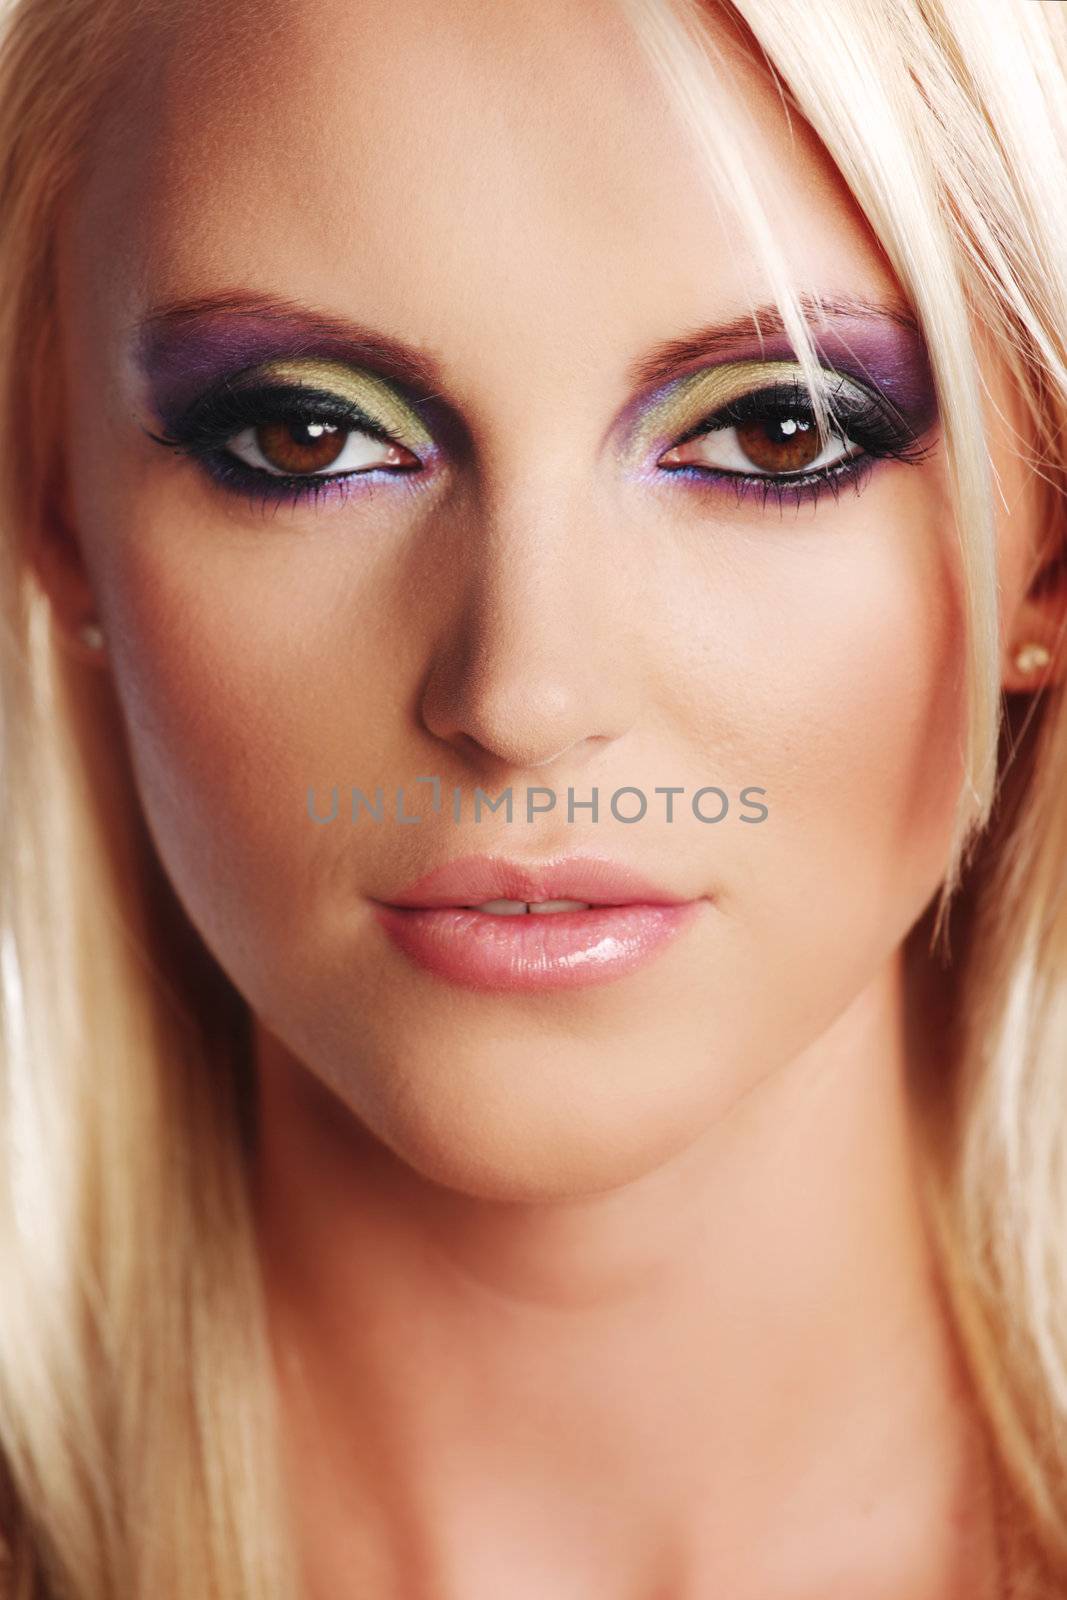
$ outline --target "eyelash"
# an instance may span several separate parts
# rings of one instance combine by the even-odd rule
[[[287,421],[327,421],[391,444],[400,443],[373,418],[332,393],[281,386],[236,389],[223,386],[202,397],[163,435],[148,433],[155,442],[196,459],[222,488],[247,494],[254,505],[285,501],[317,500],[324,491],[344,498],[357,480],[418,475],[418,468],[396,466],[363,468],[349,473],[288,475],[267,473],[239,461],[224,448],[227,442],[247,427]],[[831,436],[859,446],[861,452],[829,467],[793,474],[742,474],[696,463],[673,464],[660,470],[736,490],[738,504],[756,495],[764,507],[772,496],[781,505],[815,502],[827,488],[837,499],[844,485],[861,490],[879,460],[919,463],[931,453],[914,435],[904,417],[873,395],[842,387],[830,396],[836,427]],[[808,390],[796,380],[745,393],[664,446],[662,453],[710,433],[751,423],[799,419],[815,425],[816,419]]]
[[[673,464],[660,470],[705,482],[734,487],[739,504],[755,496],[764,508],[772,496],[779,504],[817,503],[821,493],[829,489],[836,501],[845,485],[861,491],[879,461],[888,460],[917,464],[927,459],[932,447],[921,442],[903,415],[887,402],[854,387],[841,385],[829,394],[831,417],[837,424],[825,442],[837,439],[859,446],[861,452],[827,467],[791,474],[741,474],[697,463]],[[815,426],[816,418],[809,391],[798,379],[748,392],[706,417],[663,448],[668,450],[713,432],[760,422],[798,420]]]
[[[366,434],[387,445],[400,443],[370,415],[330,392],[276,385],[256,388],[219,388],[202,397],[164,434],[149,433],[149,438],[181,455],[187,455],[198,461],[216,482],[230,491],[246,493],[254,505],[283,501],[316,500],[323,493],[346,495],[358,480],[371,479],[383,474],[389,477],[406,477],[417,473],[416,467],[371,467],[348,473],[287,475],[268,473],[243,463],[224,448],[242,430],[272,422],[331,422],[350,431]]]

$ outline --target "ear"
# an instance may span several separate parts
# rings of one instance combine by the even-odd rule
[[[72,505],[65,477],[57,474],[47,486],[43,499],[41,523],[30,544],[29,559],[36,578],[51,605],[53,628],[65,651],[88,664],[101,664],[103,651],[88,644],[81,637],[80,630],[87,622],[99,622],[95,600],[75,527]]]
[[[1016,608],[1014,617],[1008,619],[1005,638],[1005,657],[1002,669],[1002,687],[1006,693],[1030,693],[1036,689],[1062,684],[1067,676],[1067,542],[1063,542],[1043,563]]]

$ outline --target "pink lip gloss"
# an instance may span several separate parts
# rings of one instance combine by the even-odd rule
[[[574,988],[613,981],[652,961],[692,920],[706,897],[684,898],[611,861],[591,856],[572,856],[538,865],[480,856],[450,862],[428,874],[391,901],[375,902],[377,920],[396,947],[415,963],[439,977],[466,988],[515,992]],[[585,902],[584,908],[516,912],[486,911],[479,907],[500,900],[537,904],[570,900]]]
[[[387,905],[376,907],[379,922],[396,946],[419,965],[440,977],[466,988],[517,992],[581,987],[612,981],[650,962],[691,920],[700,901],[668,905],[593,906],[586,910],[500,915],[462,907],[406,908]]]

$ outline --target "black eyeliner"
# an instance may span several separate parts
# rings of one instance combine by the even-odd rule
[[[156,442],[177,450],[195,454],[221,448],[236,433],[250,426],[282,421],[326,421],[371,435],[385,443],[398,443],[379,421],[353,403],[325,390],[278,384],[224,384],[207,392],[171,421],[162,435],[145,430]]]

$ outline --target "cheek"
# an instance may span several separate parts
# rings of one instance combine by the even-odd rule
[[[347,782],[369,787],[371,773],[384,783],[398,762],[390,747],[392,719],[400,715],[388,638],[373,625],[353,626],[353,617],[388,615],[389,605],[370,555],[362,570],[332,530],[301,531],[266,520],[263,532],[156,516],[148,537],[119,539],[109,597],[116,622],[113,664],[143,806],[161,858],[189,913],[225,967],[255,988],[259,969],[299,932],[301,911],[318,882],[337,873],[339,829],[314,827],[308,813],[308,790],[314,789],[319,810],[328,810],[330,789],[339,784],[343,816]]]
[[[708,614],[714,616],[714,662],[692,661],[696,685],[684,712],[706,743],[706,761],[727,752],[731,779],[764,785],[770,816],[761,826],[740,830],[735,880],[738,902],[762,949],[833,951],[838,971],[885,958],[937,889],[947,865],[955,807],[963,777],[965,623],[948,508],[939,478],[907,467],[884,473],[859,499],[773,519],[744,541],[743,556],[702,587],[715,600],[702,619],[691,613],[693,636],[709,639]]]
[[[963,775],[962,623],[937,605],[930,590],[882,581],[867,590],[856,584],[822,594],[823,601],[836,599],[843,608],[822,626],[817,649],[811,649],[811,633],[796,638],[794,626],[783,627],[778,636],[785,651],[795,644],[794,670],[781,678],[766,723],[766,763],[774,773],[791,856],[810,880],[816,867],[826,905],[853,902],[861,922],[868,908],[894,923],[918,914],[940,880],[947,861],[954,809]]]

